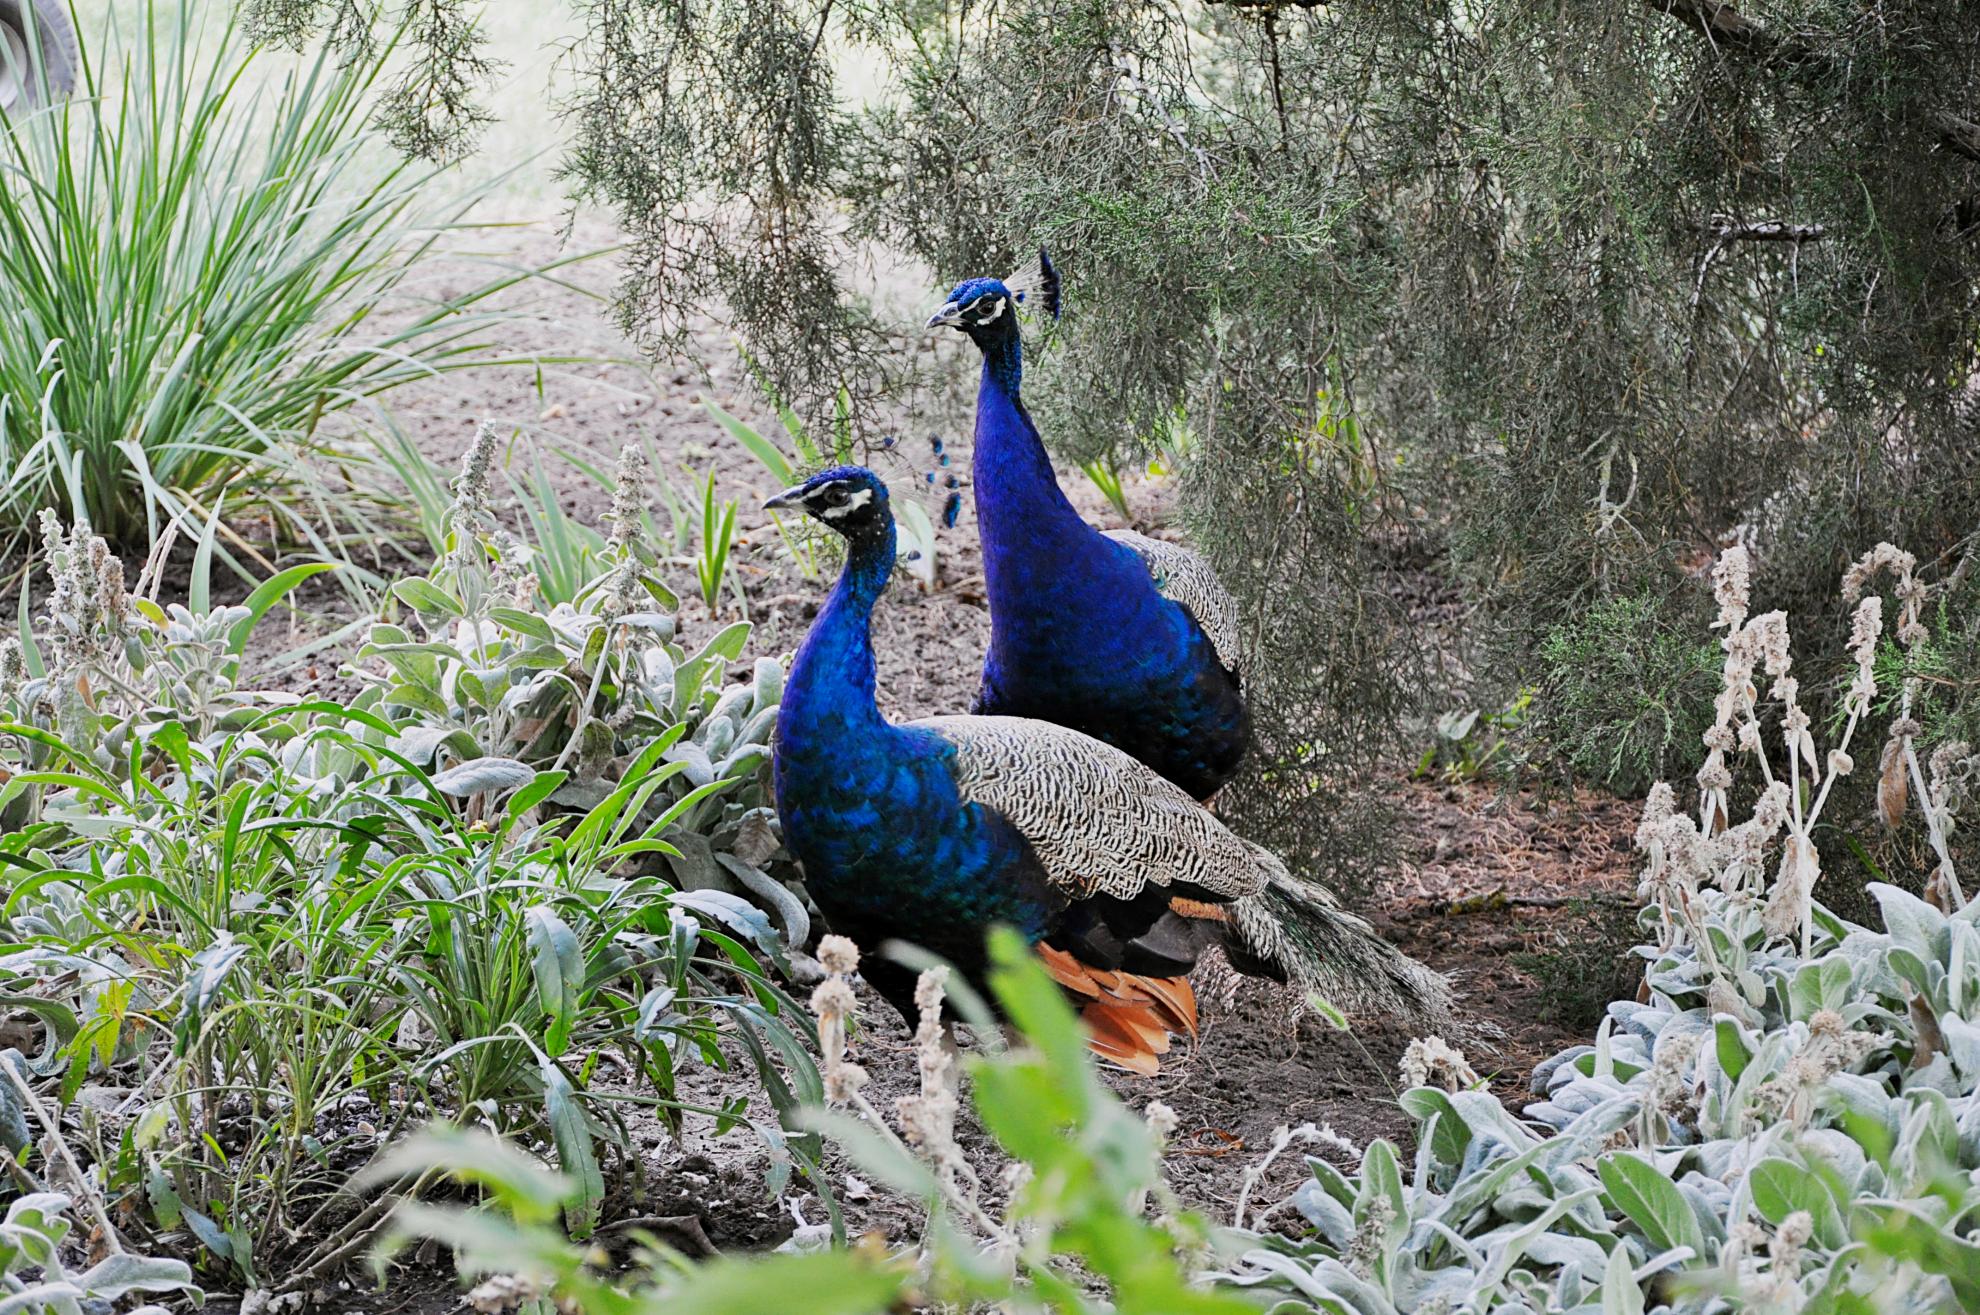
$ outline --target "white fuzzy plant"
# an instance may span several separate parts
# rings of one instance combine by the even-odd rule
[[[1725,672],[1695,816],[1681,812],[1668,785],[1653,790],[1638,835],[1649,931],[1643,999],[1612,1002],[1593,1044],[1570,1048],[1534,1071],[1535,1102],[1514,1115],[1440,1045],[1412,1046],[1401,1104],[1418,1122],[1413,1162],[1386,1140],[1371,1142],[1352,1176],[1315,1157],[1311,1180],[1286,1200],[1313,1228],[1298,1240],[1261,1233],[1225,1280],[1280,1297],[1274,1311],[1358,1315],[1719,1315],[1724,1312],[1932,1314],[1980,1308],[1980,903],[1966,901],[1946,843],[1975,762],[1964,745],[1946,745],[1920,763],[1911,678],[1899,689],[1880,766],[1880,805],[1889,823],[1917,798],[1936,858],[1924,901],[1890,885],[1871,885],[1884,928],[1854,926],[1813,902],[1821,861],[1814,831],[1877,705],[1876,657],[1885,603],[1867,587],[1888,575],[1897,601],[1895,642],[1908,658],[1923,641],[1926,592],[1910,555],[1883,544],[1850,567],[1842,588],[1855,607],[1850,648],[1855,664],[1834,746],[1821,754],[1793,676],[1786,616],[1751,613],[1747,553],[1729,550],[1715,572]],[[1756,772],[1761,788],[1751,817],[1732,822],[1735,771]]]

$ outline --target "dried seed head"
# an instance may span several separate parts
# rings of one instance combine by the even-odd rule
[[[611,527],[608,544],[613,552],[624,556],[638,538],[645,504],[644,493],[645,460],[638,445],[629,443],[622,446],[612,506],[608,516]]]
[[[858,947],[851,939],[838,935],[827,935],[821,938],[818,947],[818,959],[827,972],[838,974],[851,974],[857,970],[860,957]]]
[[[844,1019],[852,1016],[856,1010],[856,998],[852,988],[840,975],[828,978],[816,987],[810,1001],[813,1013],[822,1019]]]
[[[1750,597],[1750,558],[1745,547],[1736,544],[1723,552],[1713,571],[1714,595],[1719,607],[1718,618],[1713,627],[1737,631],[1747,615]]]
[[[1406,1050],[1400,1064],[1401,1077],[1406,1087],[1422,1087],[1436,1084],[1451,1092],[1466,1089],[1478,1083],[1479,1078],[1462,1053],[1435,1035],[1414,1039]]]
[[[1663,828],[1676,813],[1676,799],[1674,791],[1667,782],[1658,781],[1651,788],[1645,801],[1643,815],[1634,836],[1635,846],[1638,850],[1648,852],[1660,838]]]
[[[823,1076],[823,1088],[827,1101],[832,1104],[845,1104],[851,1101],[868,1082],[868,1075],[860,1065],[850,1062],[840,1062],[828,1067]]]

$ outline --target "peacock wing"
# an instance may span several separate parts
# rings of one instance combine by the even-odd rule
[[[1236,601],[1203,557],[1192,549],[1128,530],[1104,531],[1106,537],[1134,551],[1147,567],[1159,593],[1187,609],[1202,628],[1223,666],[1232,673],[1239,673],[1239,610]]]
[[[955,749],[953,772],[961,798],[998,812],[1027,839],[1054,886],[1077,898],[1133,899],[1150,883],[1196,899],[1222,902],[1258,893],[1282,866],[1272,856],[1236,836],[1190,796],[1126,753],[1077,731],[1046,722],[1007,716],[957,716],[932,717],[907,724],[937,735]]]

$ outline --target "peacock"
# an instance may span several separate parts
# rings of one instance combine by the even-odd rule
[[[772,778],[784,842],[802,866],[808,891],[831,929],[869,946],[901,938],[941,955],[979,984],[986,969],[984,935],[991,924],[1008,923],[1026,936],[1055,980],[1079,1003],[1097,1054],[1136,1073],[1154,1073],[1174,1034],[1194,1034],[1198,1015],[1188,975],[1205,949],[1241,927],[1269,952],[1277,924],[1267,900],[1278,890],[1309,898],[1273,854],[1235,835],[1186,792],[1121,750],[1061,724],[1000,715],[950,715],[893,725],[878,710],[870,615],[895,566],[896,536],[888,489],[870,469],[841,465],[771,499],[767,507],[797,507],[847,540],[842,572],[793,661],[777,720]],[[1383,943],[1361,920],[1330,906],[1313,908],[1306,920],[1350,1000],[1440,1017],[1448,1002],[1444,980]],[[914,1018],[912,974],[893,962],[870,956],[868,980],[905,1018]]]
[[[977,278],[958,284],[928,325],[957,327],[975,342],[983,356],[974,435],[973,480],[992,631],[975,712],[1037,718],[1072,727],[1124,750],[1200,800],[1208,800],[1237,770],[1250,743],[1250,726],[1240,672],[1238,606],[1205,560],[1191,550],[1130,531],[1102,532],[1085,522],[1062,491],[1040,436],[1021,398],[1022,350],[1016,306],[1027,298],[1056,319],[1061,304],[1058,274],[1043,250],[1033,268],[1008,280]]]
[[[1051,720],[1115,745],[1200,800],[1208,800],[1235,773],[1248,747],[1251,727],[1242,688],[1237,604],[1206,561],[1191,550],[1129,531],[1100,532],[1082,519],[1065,496],[1021,395],[1022,353],[1016,306],[1026,301],[1056,319],[1061,307],[1060,277],[1043,250],[1030,268],[1005,280],[978,277],[957,285],[928,325],[956,327],[973,339],[983,354],[972,470],[993,632],[974,711]],[[1448,989],[1435,974],[1361,977],[1344,965],[1337,933],[1344,915],[1325,886],[1288,876],[1226,912],[1225,955],[1241,973],[1289,981],[1342,1007],[1392,1008],[1405,1001],[1434,1013],[1448,1008]]]

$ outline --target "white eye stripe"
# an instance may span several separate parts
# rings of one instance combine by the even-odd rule
[[[867,505],[872,500],[873,492],[872,488],[860,488],[840,506],[826,508],[820,514],[823,518],[834,519],[844,516]]]
[[[978,324],[990,324],[999,319],[1006,309],[1006,298],[996,297],[990,312],[979,320]]]

